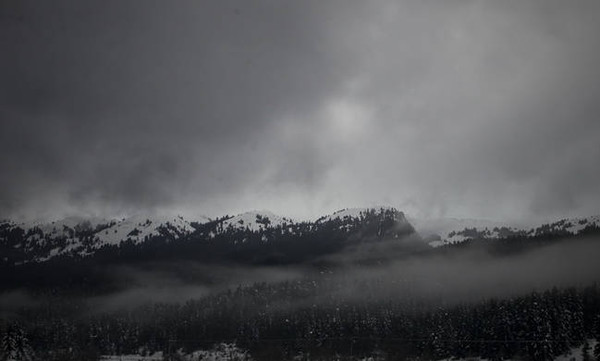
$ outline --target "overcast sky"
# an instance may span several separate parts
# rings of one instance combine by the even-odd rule
[[[389,204],[416,216],[451,216],[485,218],[549,217],[600,213],[600,2],[596,0],[484,1],[457,0],[373,1],[31,1],[1,1],[0,7],[0,217],[57,217],[70,214],[116,214],[165,210],[212,216],[261,208],[292,217],[312,217],[346,207]]]

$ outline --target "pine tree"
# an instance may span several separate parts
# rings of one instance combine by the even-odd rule
[[[11,360],[15,359],[16,355],[16,347],[12,329],[11,327],[8,327],[3,334],[0,344],[0,360],[5,361]]]
[[[29,361],[33,359],[33,352],[24,331],[20,327],[13,325],[8,327],[2,338],[0,345],[0,351],[1,353],[0,360],[5,361]]]
[[[598,361],[600,361],[600,315],[597,315],[594,321],[594,335],[597,342],[593,350],[593,354],[594,358]]]
[[[590,350],[591,348],[588,341],[586,339],[585,341],[582,348],[582,361],[591,361]]]

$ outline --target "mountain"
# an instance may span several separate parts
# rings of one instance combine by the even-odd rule
[[[290,223],[295,223],[292,219],[281,217],[269,211],[264,210],[262,211],[250,211],[225,219],[221,224],[221,229],[226,229],[230,228],[257,231],[261,231],[267,228],[281,226]]]
[[[443,218],[430,219],[408,218],[416,230],[430,246],[435,247],[462,242],[469,239],[481,239],[490,240],[524,236],[531,237],[549,235],[576,235],[588,229],[600,227],[600,216],[589,216],[591,217],[566,218],[556,221],[537,224],[518,224],[506,222],[477,219]]]
[[[49,223],[27,224],[7,221],[0,223],[0,248],[4,263],[18,264],[31,262],[44,262],[60,256],[80,258],[91,257],[97,254],[135,258],[142,258],[159,251],[174,257],[193,257],[208,261],[215,259],[228,261],[261,262],[267,259],[291,262],[334,253],[344,248],[366,242],[396,240],[416,233],[402,212],[390,207],[345,209],[320,218],[313,222],[299,222],[264,211],[252,211],[233,216],[224,216],[213,220],[206,218],[194,222],[179,216],[135,216],[113,220],[69,218]],[[421,248],[425,243],[412,241],[410,248]]]
[[[190,234],[194,229],[191,222],[181,216],[163,215],[155,215],[147,216],[136,215],[118,219],[87,218],[71,217],[51,222],[25,223],[20,223],[9,221],[0,221],[0,243],[3,259],[16,258],[16,262],[41,262],[60,255],[86,256],[105,246],[117,246],[125,241],[141,243],[152,237],[161,235],[172,239],[176,239]],[[203,218],[202,222],[206,222],[209,218]]]
[[[360,245],[383,245],[390,241],[397,247],[405,250],[421,250],[428,247],[418,236],[402,212],[389,207],[353,209],[349,215],[349,210],[341,210],[313,221],[296,221],[275,215],[269,212],[249,212],[233,217],[224,217],[198,226],[195,232],[179,243],[191,254],[209,261],[216,259],[236,260],[236,262],[264,264],[310,262],[331,255],[353,250]]]
[[[375,208],[342,210],[313,221],[298,222],[263,211],[253,211],[234,216],[226,216],[201,222],[193,222],[180,217],[161,219],[145,217],[135,217],[109,221],[71,223],[59,222],[43,227],[38,225],[25,229],[13,222],[5,222],[0,225],[0,289],[64,289],[93,293],[133,286],[139,279],[136,275],[151,271],[160,274],[168,274],[202,284],[216,282],[222,269],[258,269],[262,267],[293,266],[321,271],[333,268],[378,265],[431,249],[418,235],[403,213],[393,208]]]
[[[376,226],[375,235],[381,238],[391,238],[396,239],[411,234],[416,233],[414,228],[407,219],[403,213],[392,207],[378,207],[376,208],[350,208],[339,210],[329,215],[320,218],[316,220],[315,224],[320,225],[332,223],[338,224],[338,228],[349,232],[356,231],[357,226],[362,228],[368,220],[372,219],[374,215],[379,216],[379,222]]]
[[[106,258],[116,257],[147,258],[160,252],[171,257],[191,257],[205,261],[220,260],[257,263],[266,262],[299,262],[349,250],[365,252],[365,244],[373,255],[381,252],[387,240],[399,240],[393,244],[395,254],[423,250],[428,248],[457,243],[470,239],[488,240],[551,235],[568,235],[577,234],[587,229],[600,227],[600,216],[581,218],[570,218],[538,225],[517,225],[497,221],[450,218],[427,219],[409,218],[393,207],[347,208],[319,218],[314,221],[297,221],[266,211],[251,211],[232,216],[225,216],[214,219],[202,217],[193,221],[177,215],[138,215],[122,218],[109,219],[72,217],[45,223],[19,223],[12,221],[0,221],[0,261],[9,264],[21,264],[31,262],[44,262],[57,257],[88,258],[99,253]]]
[[[5,262],[0,262],[0,292],[23,328],[4,328],[13,335],[26,334],[38,350],[86,350],[65,357],[59,352],[54,360],[98,360],[97,349],[106,354],[135,353],[172,355],[171,350],[191,350],[225,340],[235,340],[258,360],[289,359],[281,356],[298,347],[307,352],[295,358],[331,359],[347,353],[347,359],[367,359],[368,355],[383,355],[388,359],[464,359],[468,357],[545,360],[565,352],[597,331],[600,293],[596,282],[592,287],[563,289],[552,287],[597,281],[598,217],[570,219],[529,227],[531,232],[494,222],[471,220],[411,220],[394,207],[343,209],[311,221],[295,221],[263,210],[193,222],[181,217],[131,217],[113,220],[72,218],[44,224],[26,225],[8,221],[0,223],[0,247]],[[421,237],[436,232],[443,234],[445,240],[467,240],[461,244],[433,249]],[[585,233],[592,228],[595,236]],[[417,340],[405,343],[397,340]]]

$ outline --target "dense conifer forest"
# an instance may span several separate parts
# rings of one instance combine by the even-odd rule
[[[180,304],[150,304],[126,311],[112,312],[97,312],[85,301],[68,300],[63,297],[49,297],[37,307],[19,311],[17,317],[2,323],[2,349],[5,355],[12,349],[24,348],[43,360],[96,360],[100,354],[150,354],[161,350],[166,356],[178,350],[190,351],[206,348],[221,342],[233,342],[249,351],[255,360],[287,360],[302,354],[312,360],[341,358],[364,357],[376,354],[385,360],[461,358],[478,356],[494,360],[521,358],[527,360],[549,360],[568,351],[588,339],[600,337],[600,287],[596,284],[580,288],[554,289],[501,299],[488,299],[465,303],[433,302],[411,297],[397,298],[385,297],[376,280],[355,285],[339,284],[335,287],[325,279],[246,286]],[[344,295],[343,288],[358,286],[367,296],[361,299]]]
[[[418,281],[397,275],[383,276],[380,272],[371,277],[353,277],[364,271],[386,267],[390,260],[382,257],[377,264],[360,261],[343,264],[326,263],[310,264],[312,271],[292,280],[241,285],[195,298],[166,303],[136,300],[135,305],[108,309],[93,297],[115,292],[124,285],[101,287],[103,280],[83,277],[92,260],[59,258],[36,267],[77,273],[81,278],[73,278],[74,283],[56,287],[52,282],[29,285],[38,302],[14,309],[1,320],[3,355],[32,355],[32,360],[97,360],[100,355],[140,354],[145,355],[161,352],[166,359],[180,353],[209,348],[223,342],[236,344],[255,360],[291,360],[302,356],[305,360],[358,359],[375,355],[382,360],[464,358],[550,360],[591,339],[600,338],[600,287],[596,283],[571,287],[556,287],[497,297],[448,297],[448,291],[431,291],[425,296],[415,289]],[[581,235],[568,237],[522,237],[493,242],[474,240],[413,255],[421,263],[433,257],[451,258],[469,251],[483,250],[496,259],[510,259],[514,256],[537,252],[554,244],[573,243],[590,236],[595,239],[595,229]],[[590,358],[600,350],[589,350]]]

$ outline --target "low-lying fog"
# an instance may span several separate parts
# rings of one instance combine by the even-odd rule
[[[409,297],[437,303],[470,302],[489,297],[507,297],[534,290],[541,291],[554,287],[581,286],[600,281],[600,240],[597,236],[585,239],[567,240],[524,252],[501,256],[493,255],[482,249],[464,249],[458,252],[444,253],[420,254],[377,265],[358,265],[340,255],[336,256],[337,266],[318,270],[311,266],[243,267],[209,266],[191,262],[147,265],[142,268],[116,267],[109,271],[123,278],[123,284],[130,285],[122,291],[88,299],[90,309],[98,311],[111,311],[155,302],[166,303],[180,303],[235,287],[251,285],[256,282],[276,283],[282,281],[315,278],[331,283],[330,294],[349,300],[362,301],[368,299]],[[4,293],[0,298],[0,307],[5,315],[18,308],[35,305],[39,300],[22,290]],[[377,290],[376,294],[363,291],[365,283]]]

